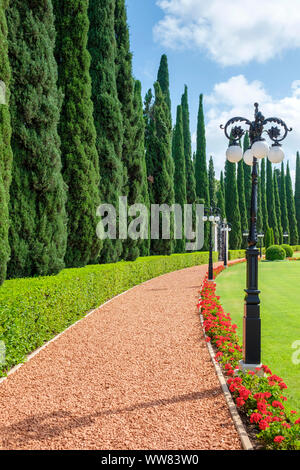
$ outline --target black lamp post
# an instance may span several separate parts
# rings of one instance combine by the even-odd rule
[[[224,219],[222,223],[221,230],[223,234],[223,240],[224,258],[223,256],[224,263],[224,267],[226,268],[228,264],[228,235],[231,230],[231,224],[228,223],[226,219]]]
[[[286,230],[283,234],[283,236],[285,243],[289,244],[288,243],[289,239],[289,234]]]
[[[259,233],[257,236],[260,240],[260,258],[262,258],[262,247],[264,235],[263,233]]]
[[[206,222],[210,222],[209,243],[209,260],[208,279],[209,281],[213,281],[213,253],[212,232],[212,224],[214,223],[218,223],[220,220],[220,209],[213,207],[206,208],[205,206],[204,210],[204,214],[203,221]]]
[[[260,303],[258,285],[258,260],[259,252],[257,246],[257,201],[258,179],[258,160],[267,156],[272,163],[280,163],[284,158],[284,154],[281,148],[280,142],[283,141],[291,130],[287,126],[281,119],[275,118],[265,118],[259,110],[257,102],[255,105],[255,117],[254,122],[242,117],[235,117],[229,120],[225,126],[220,125],[224,132],[230,143],[226,153],[227,160],[235,164],[243,158],[246,164],[252,166],[252,187],[250,217],[250,224],[248,242],[248,247],[246,252],[247,264],[247,285],[245,303],[243,329],[243,360],[241,364],[242,370],[254,370],[261,365],[261,334]],[[240,144],[240,140],[246,132],[242,127],[234,124],[239,122],[243,122],[248,126],[248,130],[251,147],[243,154]],[[266,132],[273,143],[270,149],[261,135]],[[281,127],[275,126],[269,127],[271,123],[277,124]]]

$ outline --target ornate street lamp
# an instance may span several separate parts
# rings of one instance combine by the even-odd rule
[[[228,264],[228,235],[231,230],[231,224],[228,223],[226,219],[224,219],[222,223],[221,230],[223,232],[224,248],[224,259],[223,257],[224,263],[224,267],[226,268]]]
[[[260,239],[260,258],[262,258],[262,246],[264,235],[264,233],[260,233],[256,236]]]
[[[285,243],[288,243],[289,235],[289,234],[286,230],[283,234],[283,237],[285,241]]]
[[[212,224],[215,223],[219,223],[220,219],[220,209],[212,207],[208,208],[205,207],[204,210],[203,222],[210,222],[209,243],[209,260],[208,279],[209,281],[213,281],[213,254],[212,233]]]
[[[230,143],[226,153],[226,157],[230,162],[237,163],[243,158],[246,164],[252,166],[252,188],[250,218],[250,225],[248,241],[248,247],[246,252],[247,264],[247,284],[244,315],[243,358],[241,365],[242,370],[254,369],[261,366],[261,334],[260,303],[258,285],[258,260],[259,252],[257,246],[257,197],[258,175],[258,160],[267,157],[273,163],[280,163],[284,158],[284,154],[281,148],[281,143],[292,129],[288,128],[283,120],[273,117],[266,119],[259,110],[259,105],[255,102],[255,118],[254,122],[242,117],[235,117],[229,120],[225,126],[220,126],[223,130]],[[248,130],[251,147],[243,154],[240,145],[240,140],[247,131],[234,123],[243,122],[248,126]],[[273,143],[270,149],[263,137],[263,133],[267,134]],[[273,122],[277,125],[270,127]]]

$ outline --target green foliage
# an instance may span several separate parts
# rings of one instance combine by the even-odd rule
[[[282,217],[281,212],[281,207],[279,195],[278,184],[276,174],[274,171],[273,178],[274,193],[275,207],[278,230],[278,240],[280,244],[283,242],[283,232],[281,222]]]
[[[244,161],[242,160],[238,163],[237,168],[237,184],[238,192],[239,208],[241,220],[241,227],[242,231],[244,231],[248,229],[248,215],[246,207],[245,189],[244,180]],[[247,242],[243,239],[243,245],[245,246]]]
[[[9,97],[10,75],[11,74],[8,56],[7,27],[5,13],[8,1],[4,0],[0,0],[0,48],[1,52],[0,57],[0,79],[4,84],[4,102],[0,102],[0,241],[0,286],[6,278],[7,264],[10,254],[10,250],[8,238],[9,224],[9,214],[8,210],[9,198],[9,191],[11,179],[12,152],[10,143],[11,137],[11,121],[9,109]]]
[[[232,260],[245,258],[246,254],[246,251],[244,250],[229,250],[228,253],[228,260]]]
[[[282,244],[281,247],[285,250],[286,254],[286,257],[293,257],[294,250],[292,246],[286,244]]]
[[[171,130],[169,116],[169,111],[159,84],[157,81],[154,85],[155,93],[155,100],[151,111],[153,118],[153,124],[151,140],[151,146],[149,150],[152,159],[151,166],[153,170],[152,197],[155,204],[167,204],[170,208],[174,202],[174,162],[171,153]],[[171,254],[173,249],[173,243],[172,239],[169,240],[160,238],[159,240],[151,240],[151,254]],[[171,230],[171,239],[172,237],[172,228]]]
[[[266,233],[268,228],[269,228],[269,222],[267,205],[266,188],[266,172],[265,159],[262,159],[261,164],[260,180],[261,200],[262,222],[262,228],[264,233]]]
[[[143,176],[143,156],[141,152],[136,152],[135,145],[138,144],[135,139],[145,131],[142,127],[139,131],[136,126],[145,126],[137,114],[140,110],[136,110],[134,106],[135,82],[132,75],[132,55],[130,51],[129,30],[128,30],[125,0],[116,0],[115,7],[115,22],[114,26],[116,39],[116,78],[118,97],[120,102],[123,121],[123,136],[122,159],[124,167],[124,185],[123,194],[127,196],[129,206],[139,202],[144,183]],[[123,241],[122,259],[134,261],[139,255],[139,241],[129,238]],[[129,216],[128,223],[132,221]]]
[[[266,258],[268,261],[283,260],[286,258],[286,253],[285,249],[281,246],[277,245],[270,245],[266,250]]]
[[[298,233],[296,216],[295,203],[293,192],[292,184],[289,167],[289,163],[287,163],[286,174],[286,192],[287,204],[289,223],[289,230],[290,228],[289,234],[290,236],[289,241],[291,245],[294,245],[298,243]]]
[[[244,174],[244,183],[245,193],[246,213],[248,214],[250,213],[251,199],[252,186],[252,182],[251,175],[252,167],[248,165],[243,162]],[[250,142],[248,132],[246,132],[243,143],[243,151],[245,152],[250,146]]]
[[[63,177],[68,187],[67,199],[68,231],[68,239],[65,260],[67,267],[80,267],[90,263],[95,263],[99,255],[102,243],[96,236],[96,228],[98,221],[96,214],[96,210],[100,203],[99,190],[99,160],[96,148],[96,135],[93,118],[93,105],[91,99],[91,81],[89,73],[90,61],[90,56],[87,50],[87,44],[89,23],[87,11],[88,7],[88,0],[76,0],[62,4],[60,0],[53,0],[55,23],[57,33],[55,54],[58,65],[58,84],[63,93],[64,97],[58,130],[61,138]]]
[[[272,167],[271,161],[267,160],[267,170],[266,191],[267,199],[268,221],[269,225],[273,230],[275,243],[279,243],[279,236],[277,220],[275,202],[274,185]]]
[[[286,190],[286,181],[284,169],[284,164],[283,161],[281,167],[280,188],[280,193],[281,213],[281,223],[283,232],[285,232],[289,233],[289,223],[287,207]]]
[[[224,219],[226,218],[225,203],[225,197],[224,182],[223,173],[221,170],[220,176],[220,180],[217,191],[217,206],[220,210],[221,214],[221,218]]]
[[[272,245],[274,245],[274,236],[273,229],[269,227],[268,227],[266,232],[265,235],[265,247],[267,248]]]
[[[225,205],[227,221],[231,224],[231,231],[229,237],[229,249],[238,249],[241,247],[242,237],[241,219],[240,218],[239,205],[237,185],[236,174],[236,163],[231,163],[226,159],[225,170]]]
[[[0,291],[0,341],[4,341],[6,346],[6,364],[0,370],[0,375],[16,364],[22,362],[27,354],[39,347],[79,319],[83,317],[87,312],[99,306],[113,297],[147,280],[166,273],[193,266],[197,266],[208,262],[208,253],[196,253],[167,256],[140,258],[134,262],[121,262],[114,264],[88,266],[81,268],[63,270],[59,275],[29,279],[21,279],[6,281]],[[214,260],[217,261],[217,254],[214,254]]]
[[[209,160],[208,180],[209,184],[209,191],[210,205],[213,207],[217,207],[217,203],[216,186],[215,173],[213,160],[212,155]]]
[[[161,90],[168,108],[167,113],[169,120],[169,125],[172,126],[171,111],[171,103],[169,87],[169,77],[168,62],[167,57],[164,53],[161,58],[160,64],[157,77],[157,81],[160,85]]]
[[[188,90],[186,85],[185,90],[181,100],[183,123],[184,151],[185,157],[186,179],[186,184],[187,204],[196,204],[196,187],[195,174],[193,162],[192,157],[192,148],[190,128],[189,108],[188,101]]]
[[[300,157],[299,152],[297,152],[296,161],[296,170],[295,189],[295,204],[296,216],[297,222],[298,236],[300,236]]]
[[[206,156],[206,148],[205,125],[204,121],[203,100],[203,96],[201,93],[199,101],[198,119],[197,128],[197,146],[195,166],[196,192],[198,199],[203,199],[208,207],[210,203],[209,194],[209,190],[207,169]]]
[[[54,56],[55,38],[54,18],[51,1],[13,0],[10,4],[7,12],[9,48],[9,55],[12,73],[11,88],[11,115],[13,132],[11,142],[13,152],[12,183],[10,189],[10,212],[11,224],[10,235],[11,257],[8,267],[8,276],[19,277],[57,273],[63,268],[67,236],[65,207],[66,189],[61,172],[60,140],[57,131],[62,97],[57,87],[57,67]]]
[[[174,181],[175,203],[180,205],[182,210],[182,214],[184,214],[184,206],[187,202],[186,197],[186,179],[185,164],[184,145],[183,132],[182,111],[182,107],[178,105],[177,110],[177,114],[176,125],[174,133],[173,146],[173,150],[172,150],[175,168],[174,175]],[[184,228],[182,223],[181,239],[175,240],[175,247],[174,252],[181,253],[185,252],[185,245]]]
[[[113,205],[118,213],[119,199],[122,194],[124,186],[122,156],[123,132],[121,105],[118,97],[116,79],[116,41],[114,25],[115,0],[90,0],[88,11],[90,25],[88,37],[88,47],[91,57],[90,73],[92,81],[92,99],[94,106],[94,120],[96,131],[96,146],[99,158],[99,165],[101,173],[100,194],[101,202]],[[120,259],[122,248],[122,243],[120,239],[114,240],[106,239],[103,243],[103,247],[99,257],[99,262],[114,262]]]

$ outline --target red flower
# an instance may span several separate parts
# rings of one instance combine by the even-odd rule
[[[239,396],[236,400],[236,403],[238,407],[240,407],[244,405],[245,403],[245,401],[240,397]]]
[[[274,442],[276,443],[280,443],[286,438],[282,436],[277,436],[274,438]]]
[[[252,413],[251,417],[250,418],[250,422],[253,423],[257,423],[262,419],[262,415],[259,413]]]
[[[296,420],[295,423],[296,424],[300,424],[300,418]]]
[[[259,426],[260,429],[263,430],[267,429],[269,426],[268,422],[266,421],[268,420],[261,420]]]
[[[284,407],[282,403],[278,401],[274,400],[272,403],[272,406],[275,408],[280,408],[282,411],[284,408]]]

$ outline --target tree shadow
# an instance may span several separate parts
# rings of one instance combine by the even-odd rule
[[[0,434],[2,441],[2,447],[7,448],[13,448],[28,443],[28,441],[37,441],[42,442],[50,438],[56,437],[67,431],[77,428],[82,428],[91,426],[96,418],[106,417],[118,414],[132,412],[148,408],[159,407],[180,403],[205,399],[215,399],[218,395],[222,394],[221,388],[217,387],[201,392],[195,392],[166,399],[160,399],[148,402],[138,403],[131,406],[109,410],[98,411],[87,416],[78,416],[69,411],[59,410],[44,414],[36,414],[14,424],[9,426],[4,426],[0,428]]]

